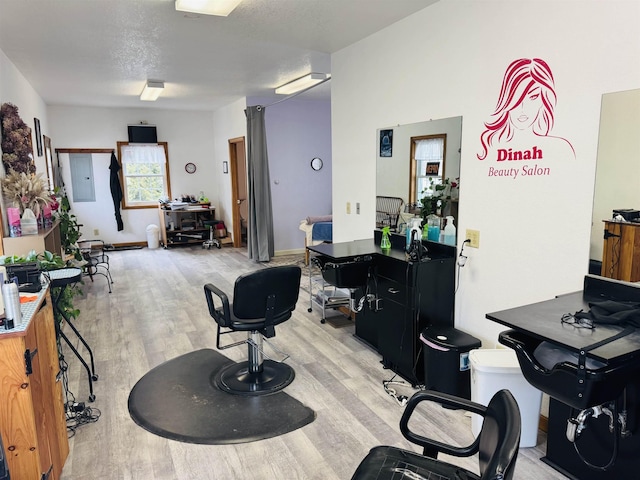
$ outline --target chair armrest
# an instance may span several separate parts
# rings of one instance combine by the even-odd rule
[[[212,284],[205,284],[204,289],[205,294],[210,315],[213,317],[218,324],[224,327],[228,327],[231,323],[230,306],[228,296],[220,289]],[[215,302],[213,297],[214,293],[217,296],[222,304],[222,312],[218,309],[216,309]]]
[[[486,406],[461,398],[444,393],[429,390],[416,392],[408,401],[400,421],[400,428],[401,432],[406,439],[413,443],[423,447],[425,452],[434,450],[451,455],[461,457],[467,457],[473,455],[479,451],[479,437],[475,439],[473,443],[464,447],[459,447],[446,444],[439,441],[422,436],[415,433],[410,430],[408,425],[410,418],[418,404],[424,401],[433,401],[445,406],[463,410],[485,416],[487,410]]]

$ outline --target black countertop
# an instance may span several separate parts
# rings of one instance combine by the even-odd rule
[[[577,352],[583,348],[610,337],[622,331],[624,327],[598,324],[594,329],[578,328],[570,324],[561,324],[561,315],[569,313],[573,314],[580,310],[589,311],[589,302],[602,296],[595,294],[589,287],[585,290],[557,297],[549,300],[487,314],[486,318],[514,329],[530,334],[534,337],[560,345]],[[631,357],[640,355],[640,329],[636,331],[590,351],[588,356],[595,358],[608,363],[621,361]],[[636,288],[630,286],[631,300],[635,301],[634,297]],[[606,285],[608,278],[596,281],[601,285]]]

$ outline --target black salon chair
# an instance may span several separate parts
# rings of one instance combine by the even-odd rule
[[[232,305],[224,292],[212,284],[205,284],[204,289],[210,314],[217,322],[217,348],[220,350],[246,343],[248,344],[248,361],[226,365],[215,377],[215,382],[218,387],[227,392],[240,395],[264,395],[281,390],[293,381],[295,374],[294,370],[283,362],[269,359],[264,360],[262,346],[263,337],[270,338],[275,336],[275,326],[290,318],[298,300],[301,274],[300,266],[281,266],[263,269],[238,277],[235,282]],[[240,331],[248,332],[248,339],[225,345],[221,344],[221,335]]]
[[[468,400],[433,391],[421,391],[413,395],[408,402],[401,418],[400,429],[406,439],[424,448],[422,455],[395,447],[387,446],[374,447],[360,464],[351,480],[419,479],[440,480],[448,479],[457,480],[512,480],[520,442],[521,424],[519,408],[512,394],[507,390],[501,390],[495,394],[487,407]],[[417,405],[424,401],[432,401],[451,408],[460,409],[482,415],[484,419],[480,434],[471,445],[463,447],[453,446],[420,435],[410,430],[408,426],[410,418]],[[479,453],[479,476],[460,467],[437,459],[438,452],[460,457],[467,457]]]

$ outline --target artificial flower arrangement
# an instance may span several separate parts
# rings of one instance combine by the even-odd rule
[[[31,142],[31,130],[20,117],[16,106],[10,103],[4,103],[0,108],[0,124],[2,135],[2,159],[5,170],[8,172],[12,170],[26,173],[27,175],[35,173],[36,169],[33,157],[33,150]]]
[[[42,174],[30,175],[12,170],[2,179],[2,189],[5,197],[15,207],[20,209],[20,214],[24,213],[27,208],[31,209],[36,217],[39,217],[45,206],[51,205],[53,201],[49,193],[46,184],[42,179]]]

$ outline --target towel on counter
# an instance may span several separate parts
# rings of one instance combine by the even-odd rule
[[[331,222],[332,220],[332,215],[325,215],[323,216],[308,216],[306,219],[307,224],[309,225],[321,222]]]

